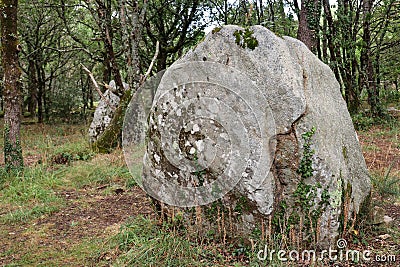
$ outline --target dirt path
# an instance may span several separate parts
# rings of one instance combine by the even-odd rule
[[[103,196],[100,191],[79,191],[63,192],[59,194],[66,200],[66,206],[61,210],[48,216],[34,220],[30,222],[16,225],[1,225],[3,230],[1,240],[0,253],[7,256],[0,258],[0,264],[4,264],[21,261],[26,262],[24,253],[6,253],[13,251],[19,248],[25,253],[37,251],[42,255],[51,255],[60,251],[68,251],[73,247],[80,244],[84,240],[95,240],[116,234],[122,224],[130,217],[134,217],[138,215],[151,216],[152,212],[149,201],[144,192],[139,187],[135,187],[127,191],[118,191],[110,195]],[[67,265],[72,266],[75,259],[66,257],[63,261],[62,265]],[[50,259],[43,259],[44,262]]]

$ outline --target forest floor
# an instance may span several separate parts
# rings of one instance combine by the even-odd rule
[[[14,177],[7,177],[3,173],[0,190],[0,266],[189,266],[261,266],[253,260],[257,251],[247,250],[247,254],[239,253],[245,251],[230,247],[226,249],[217,244],[213,246],[199,246],[179,237],[157,230],[157,224],[150,203],[145,194],[137,185],[126,167],[122,150],[117,150],[107,155],[93,154],[87,143],[87,125],[57,125],[23,124],[21,137],[26,168],[24,172]],[[352,239],[351,247],[356,248],[371,249],[375,255],[396,255],[396,263],[392,258],[383,263],[376,262],[364,265],[345,263],[334,266],[400,266],[400,122],[391,125],[375,126],[358,132],[364,154],[374,185],[373,202],[385,209],[387,215],[394,219],[393,224],[370,227]],[[138,166],[136,175],[140,175],[142,155],[138,153],[135,157]],[[0,153],[0,166],[5,163]],[[0,138],[0,145],[4,141]]]

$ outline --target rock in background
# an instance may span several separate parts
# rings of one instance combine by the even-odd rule
[[[94,113],[93,119],[89,129],[89,139],[90,143],[95,142],[101,135],[105,130],[110,123],[113,117],[115,110],[119,106],[120,98],[114,93],[116,90],[116,85],[113,79],[109,84],[109,88],[103,93],[104,97],[107,101],[101,98],[97,107]],[[128,84],[124,83],[124,87],[125,91],[129,88]]]
[[[288,37],[278,37],[262,26],[256,26],[246,29],[235,26],[225,26],[207,35],[204,41],[173,65],[198,61],[215,62],[234,68],[249,77],[264,95],[257,100],[266,98],[274,116],[276,135],[264,142],[276,144],[276,150],[271,152],[273,162],[270,172],[262,184],[257,188],[253,188],[253,172],[249,172],[241,178],[236,187],[221,199],[205,206],[190,208],[178,208],[166,205],[155,199],[161,215],[174,223],[178,214],[188,227],[194,227],[199,234],[205,234],[212,230],[224,240],[227,236],[233,238],[240,236],[245,239],[256,234],[261,238],[270,238],[274,235],[284,239],[286,243],[301,246],[316,244],[324,247],[333,244],[340,235],[357,226],[356,222],[368,206],[371,187],[370,180],[353,125],[340,91],[338,83],[329,67],[323,63],[298,40]],[[174,96],[161,96],[161,92],[157,91],[150,120],[149,140],[144,169],[144,179],[156,183],[160,178],[181,182],[182,170],[168,162],[167,151],[160,142],[165,108],[175,102]],[[200,129],[197,134],[193,127],[191,134],[179,136],[183,144],[207,134],[207,129]],[[211,177],[216,173],[207,173],[208,169],[201,172],[202,177]],[[182,151],[182,155],[187,155],[189,160],[198,160],[188,152]],[[160,186],[155,193],[160,195],[167,187]],[[198,95],[207,94],[204,88],[199,87]],[[240,92],[246,93],[249,88],[236,88]],[[162,79],[168,79],[168,70]],[[223,103],[225,99],[217,99]]]

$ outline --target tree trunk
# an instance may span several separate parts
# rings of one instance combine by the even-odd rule
[[[101,31],[101,35],[109,61],[111,69],[114,79],[116,83],[117,89],[115,93],[120,97],[124,95],[124,90],[123,83],[119,68],[117,63],[113,45],[113,34],[111,17],[112,13],[111,4],[111,0],[107,0],[103,3],[102,1],[98,0],[96,2],[98,6],[97,10],[98,18],[97,23]]]
[[[157,60],[157,72],[159,72],[166,69],[167,65],[167,52],[164,48],[160,42],[160,49],[159,56]]]
[[[29,93],[28,108],[28,112],[30,113],[30,117],[34,117],[36,114],[37,94],[37,82],[35,64],[33,60],[29,58],[28,75],[28,89]]]
[[[38,81],[37,100],[38,109],[37,120],[38,118],[38,123],[43,123],[44,119],[43,102],[44,97],[45,83],[43,79],[42,80],[43,77],[41,73],[42,72],[41,68],[39,64],[37,64],[36,67]]]
[[[318,0],[305,0],[301,2],[301,7],[299,21],[299,26],[297,36],[297,38],[305,44],[309,49],[315,53],[317,50],[318,45],[316,35],[317,30],[315,26],[317,25],[316,19],[320,17],[319,16],[319,10],[317,11],[318,4]],[[320,20],[318,19],[318,24]]]
[[[111,1],[106,1],[107,5],[98,0],[96,2],[98,6],[97,14],[99,19],[98,23],[99,27],[102,31],[102,38],[110,61],[110,65],[117,87],[117,95],[119,95],[121,100],[116,110],[110,123],[105,130],[96,141],[92,145],[92,149],[97,152],[107,153],[121,144],[122,129],[125,112],[128,105],[131,99],[132,95],[139,86],[140,81],[139,44],[141,28],[139,21],[139,11],[137,6],[132,10],[132,14],[129,16],[126,15],[126,4],[124,0],[118,1],[120,16],[127,16],[122,19],[123,34],[122,39],[131,43],[125,47],[126,59],[129,59],[129,69],[128,78],[130,90],[124,91],[122,79],[118,65],[116,61],[112,40],[113,31],[112,33],[111,17],[107,21],[107,16],[111,16]],[[131,32],[128,31],[128,17],[133,17],[129,21],[130,25],[132,28]]]
[[[340,78],[339,67],[339,62],[340,58],[338,59],[337,60],[336,53],[337,53],[335,49],[336,48],[335,44],[334,37],[336,33],[336,30],[332,16],[330,7],[329,2],[329,0],[323,0],[323,6],[327,24],[328,29],[326,33],[327,43],[329,51],[330,59],[330,66],[333,70],[334,74],[340,85],[340,86],[342,90],[342,83]]]
[[[366,85],[368,96],[368,101],[371,110],[371,114],[378,117],[382,115],[382,112],[379,99],[379,89],[376,84],[374,68],[372,58],[372,51],[371,44],[372,46],[371,33],[371,15],[373,0],[365,0],[363,3],[364,18],[363,27],[363,40],[364,45],[361,54],[361,59],[360,59],[362,66],[364,77],[364,84]]]
[[[140,73],[141,65],[140,67],[139,48],[139,42],[137,41],[141,39],[141,30],[139,14],[139,9],[137,1],[133,6],[134,10],[130,17],[127,15],[129,11],[127,9],[127,5],[125,0],[119,0],[118,2],[121,21],[122,31],[122,38],[125,48],[127,68],[127,82],[131,88],[135,88],[139,85],[140,79]],[[130,25],[131,29],[128,29]]]
[[[14,170],[19,170],[23,168],[23,160],[20,140],[21,106],[21,91],[20,78],[21,72],[19,68],[18,59],[19,45],[17,35],[17,14],[18,0],[4,0],[0,2],[0,14],[2,53],[2,60],[4,72],[4,95],[5,109],[4,140],[4,150],[5,166],[7,171]]]

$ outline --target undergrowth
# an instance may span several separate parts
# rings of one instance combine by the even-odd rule
[[[374,188],[381,198],[382,199],[388,197],[394,196],[395,197],[400,197],[400,177],[391,174],[392,169],[395,163],[396,162],[392,162],[389,167],[386,171],[384,175],[376,174],[371,175],[371,180]]]

